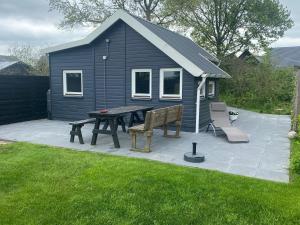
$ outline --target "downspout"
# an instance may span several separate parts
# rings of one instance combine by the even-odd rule
[[[197,89],[197,93],[196,108],[196,117],[195,132],[196,134],[199,133],[199,129],[200,113],[200,91],[203,85],[205,85],[206,79],[208,75],[206,74],[202,74],[201,77],[202,79],[200,83],[199,81],[199,85]]]
[[[107,86],[106,82],[107,70],[107,61],[109,58],[109,47],[110,39],[105,39],[106,45],[106,49],[107,51],[105,56],[103,56],[104,66],[104,93],[105,104],[105,108],[106,110],[108,106],[107,101]]]

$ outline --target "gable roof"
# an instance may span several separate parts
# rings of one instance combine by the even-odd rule
[[[284,47],[272,48],[270,51],[270,56],[272,64],[278,67],[300,67],[300,46],[294,46],[292,47]]]
[[[18,62],[20,61],[15,57],[13,56],[10,56],[0,55],[0,70],[4,69]]]
[[[260,56],[257,56],[253,54],[248,50],[250,49],[245,49],[247,50],[244,50],[238,58],[244,61],[246,61],[250,59],[251,60],[256,63],[260,63],[262,61]]]
[[[204,73],[207,73],[209,77],[222,78],[230,78],[230,75],[221,69],[212,62],[218,62],[218,59],[196,44],[191,40],[181,35],[151,23],[138,17],[132,15],[122,10],[119,10],[110,17],[96,29],[84,39],[44,49],[43,53],[49,53],[84,45],[89,44],[110,27],[119,20],[123,21],[159,49],[194,76],[198,77]]]

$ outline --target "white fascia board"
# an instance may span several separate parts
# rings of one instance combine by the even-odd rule
[[[102,24],[86,37],[83,39],[76,41],[66,43],[43,49],[42,52],[43,53],[45,54],[58,51],[75,47],[85,45],[90,43],[94,40],[100,35],[104,32],[110,27],[119,19],[121,19],[120,16],[121,11],[122,10],[118,11],[110,17],[105,20]]]
[[[205,72],[189,60],[163,40],[155,34],[142,24],[139,21],[129,14],[122,10],[118,10],[117,12],[110,17],[100,26],[84,39],[52,47],[44,49],[42,52],[44,53],[48,53],[66,49],[78,46],[89,44],[116,22],[116,21],[120,19],[122,20],[136,31],[155,46],[162,51],[191,74],[198,77]]]

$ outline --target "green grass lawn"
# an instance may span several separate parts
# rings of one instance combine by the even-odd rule
[[[69,225],[84,224],[88,225],[97,224],[166,224],[171,225],[206,224],[300,224],[300,184],[296,182],[289,184],[278,183],[225,174],[219,172],[183,167],[151,161],[86,152],[79,152],[65,149],[22,143],[15,143],[0,146],[0,224],[6,225],[13,224],[34,224],[41,225],[46,224]]]

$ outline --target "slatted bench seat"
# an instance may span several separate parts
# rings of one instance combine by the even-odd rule
[[[86,124],[91,123],[95,123],[96,119],[94,118],[90,118],[92,119],[88,119],[76,121],[71,122],[68,124],[72,125],[72,128],[70,132],[71,137],[70,138],[70,142],[74,142],[75,136],[78,136],[80,144],[84,144],[83,138],[82,135],[81,128]]]
[[[150,111],[147,112],[144,125],[142,124],[129,128],[130,135],[131,135],[132,146],[131,151],[150,152],[151,150],[151,144],[153,133],[154,128],[162,127],[164,131],[164,137],[171,137],[180,138],[180,130],[182,118],[182,114],[183,106],[181,105],[177,105],[169,107],[162,108]],[[146,137],[146,143],[143,149],[137,148],[137,134],[144,134]],[[168,125],[173,124],[171,123],[175,123],[176,131],[175,135],[168,135]]]

